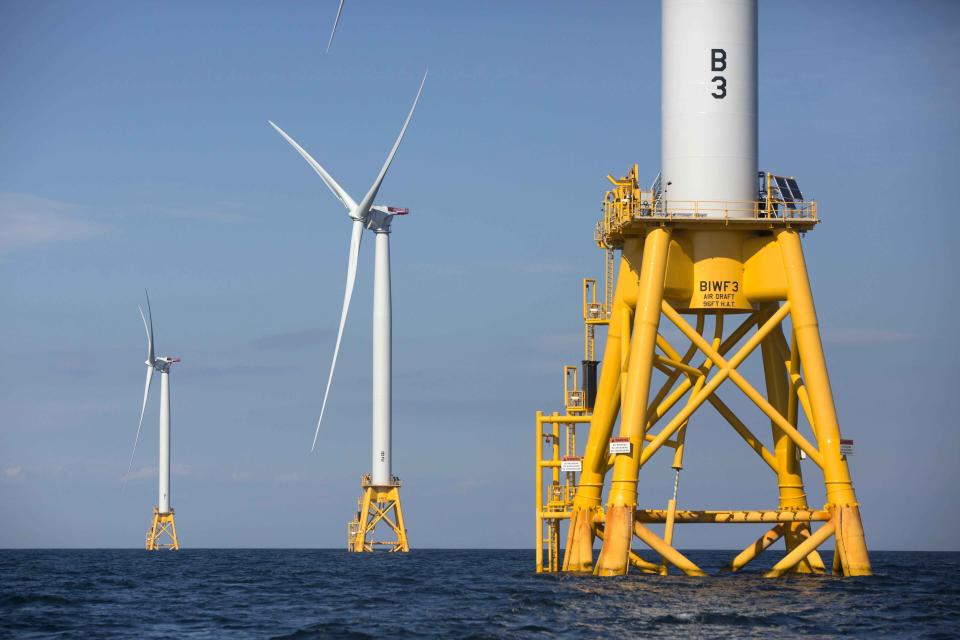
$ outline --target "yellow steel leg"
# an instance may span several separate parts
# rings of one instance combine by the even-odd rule
[[[788,420],[792,424],[796,424],[798,419],[798,406],[803,408],[804,414],[807,418],[815,437],[818,438],[816,429],[816,425],[813,421],[808,395],[800,373],[800,361],[796,341],[796,336],[792,333],[792,344],[789,348],[781,331],[773,335],[779,353],[785,364],[786,369],[789,373],[791,389],[790,396],[790,405],[788,409]]]
[[[623,400],[623,416],[620,433],[631,441],[631,453],[618,455],[615,462],[605,529],[606,534],[595,572],[605,576],[626,574],[629,564],[628,560],[633,527],[633,514],[637,499],[636,486],[647,421],[647,405],[659,322],[670,233],[668,229],[659,228],[650,230],[645,239],[631,346],[626,391]],[[626,242],[623,252],[627,260],[636,260],[640,255],[635,242]]]
[[[591,418],[589,434],[569,525],[565,556],[563,566],[564,571],[589,572],[593,570],[593,544],[595,535],[593,523],[593,514],[600,506],[604,477],[607,469],[608,443],[620,408],[621,360],[621,341],[628,344],[630,328],[629,319],[630,311],[627,300],[635,300],[637,287],[636,271],[622,258],[615,292],[595,403]]]
[[[771,420],[771,426],[777,463],[780,508],[788,510],[804,510],[808,508],[796,445],[776,423]],[[761,344],[761,348],[767,393],[771,405],[783,414],[794,420],[792,424],[795,428],[796,404],[790,402],[786,372],[775,342],[775,335],[781,331],[778,326]],[[798,546],[805,538],[800,531],[810,531],[808,525],[801,523],[795,523],[785,530],[783,536],[786,548],[788,553]],[[794,570],[799,573],[822,573],[826,571],[818,553],[814,551],[811,555],[796,565]],[[769,318],[776,310],[777,304],[768,304],[764,310],[764,318]]]
[[[592,572],[592,563],[593,542],[595,534],[592,522],[592,510],[573,508],[570,518],[563,567],[563,571],[580,572]]]
[[[635,553],[631,551],[628,556],[628,560],[631,566],[646,574],[657,574],[661,571],[658,565],[647,561]],[[604,531],[602,526],[596,526],[595,530],[596,536],[603,541],[604,535]]]
[[[405,521],[403,514],[401,502],[399,498],[399,492],[397,488],[395,488],[395,492],[394,509],[396,517],[396,527],[395,531],[402,540],[401,543],[394,547],[393,551],[405,552],[409,552],[409,546],[406,533]]]
[[[871,568],[856,499],[846,462],[840,452],[840,432],[819,331],[818,323],[799,236],[795,230],[780,230],[776,235],[783,259],[787,282],[792,321],[816,430],[820,454],[822,458],[828,508],[835,513],[837,548],[843,575],[870,575]]]
[[[848,576],[860,576],[871,575],[871,572],[859,510],[855,504],[834,508],[834,521],[837,531],[835,549],[834,569],[835,573],[839,565],[842,574]]]

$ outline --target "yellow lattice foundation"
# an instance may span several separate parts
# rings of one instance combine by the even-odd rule
[[[158,550],[162,549],[179,550],[180,548],[179,541],[177,536],[173,509],[168,513],[161,513],[154,506],[153,513],[152,523],[146,534],[146,550]]]
[[[364,475],[361,482],[362,494],[358,501],[357,518],[348,524],[348,550],[352,552],[372,552],[376,549],[383,549],[392,552],[408,552],[409,548],[399,494],[400,482],[395,476],[391,485],[377,486],[370,484],[370,475]],[[381,531],[385,528],[390,530],[393,540],[376,540],[375,533],[379,525]]]
[[[635,169],[606,196],[604,214],[596,234],[602,248],[622,253],[613,300],[594,305],[608,330],[595,402],[587,404],[588,415],[567,408],[567,415],[537,413],[537,571],[592,572],[605,576],[625,574],[630,567],[652,573],[666,573],[668,564],[689,575],[702,575],[703,571],[676,549],[673,526],[688,523],[771,523],[772,528],[730,561],[727,568],[736,572],[782,538],[786,554],[766,575],[826,572],[817,547],[834,537],[833,574],[849,576],[870,575],[871,569],[858,506],[841,437],[800,236],[817,224],[815,202],[794,203],[783,211],[755,201],[750,218],[718,218],[656,204],[656,194],[639,191]],[[677,510],[677,489],[689,429],[698,429],[699,409],[710,406],[771,471],[779,496],[777,507],[748,511]],[[670,454],[677,481],[666,509],[652,509],[638,503],[637,487],[652,456]],[[765,416],[762,424],[747,424],[715,393],[723,385],[742,394]],[[808,506],[800,464],[801,452],[807,460],[806,469],[822,476],[827,502],[820,510]],[[560,457],[560,425],[568,430],[588,422],[590,434],[582,458],[572,449]],[[741,366],[752,354],[762,360],[765,394],[746,379]],[[567,460],[576,461],[578,478],[561,483],[560,470]],[[659,556],[659,564],[644,560],[633,551],[636,540]],[[565,556],[560,564],[558,534],[561,521],[568,521]],[[542,486],[549,481],[550,495],[567,488],[563,500],[546,499]],[[666,336],[680,332],[687,348],[676,348]],[[663,538],[646,525],[665,524]],[[592,544],[600,538],[602,550],[595,560]],[[584,319],[590,322],[590,305],[585,302]],[[756,436],[761,425],[771,437]],[[587,334],[588,356],[593,334]],[[619,435],[613,434],[619,416]]]

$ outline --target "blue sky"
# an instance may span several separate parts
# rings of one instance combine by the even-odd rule
[[[659,170],[659,2],[348,2],[330,55],[323,54],[337,2],[28,3],[0,1],[0,425],[0,546],[140,546],[156,496],[156,401],[148,413],[132,481],[120,492],[139,412],[145,344],[137,309],[145,286],[151,290],[159,353],[183,357],[173,374],[173,503],[185,546],[340,546],[369,458],[371,242],[364,245],[357,293],[318,452],[308,453],[340,309],[349,225],[337,200],[265,121],[272,119],[294,136],[357,198],[368,188],[395,136],[425,68],[431,69],[424,96],[378,200],[411,209],[392,235],[395,341],[394,470],[401,478],[412,545],[422,547],[524,547],[531,546],[533,411],[560,408],[562,365],[581,359],[580,277],[601,274],[602,256],[591,240],[608,173],[623,174],[634,161],[647,181]],[[762,3],[760,14],[760,168],[797,176],[803,190],[819,201],[824,222],[805,242],[843,433],[857,441],[851,464],[871,547],[879,549],[956,549],[959,434],[953,409],[958,216],[953,211],[960,132],[960,7],[953,2]],[[776,486],[746,448],[707,409],[692,422],[679,504],[693,508],[775,505]],[[681,547],[743,546],[748,530],[693,527],[678,533]],[[641,501],[665,505],[673,480],[665,462],[641,478]],[[815,474],[807,473],[812,503],[823,500]],[[720,396],[740,408],[739,391],[725,385]]]

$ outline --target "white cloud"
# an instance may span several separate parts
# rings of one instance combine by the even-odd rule
[[[22,464],[17,466],[10,467],[3,469],[2,473],[4,477],[9,478],[15,478],[21,475],[23,468]]]
[[[38,197],[27,194],[9,193],[0,193],[0,253],[13,251],[38,245],[82,240],[101,235],[111,230],[108,226],[92,221],[81,206]]]

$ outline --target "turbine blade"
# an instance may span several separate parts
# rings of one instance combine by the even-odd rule
[[[351,234],[346,282],[345,287],[343,304],[338,332],[330,370],[322,403],[321,411],[311,448],[312,452],[316,445],[331,386],[340,348],[356,277],[358,258],[364,223],[360,220],[354,220]]]
[[[147,369],[143,400],[138,428],[135,439],[134,447],[129,460],[127,472],[124,476],[123,487],[125,486],[131,470],[142,427],[146,404],[147,405],[150,386],[153,377],[154,369],[152,365],[148,365]]]
[[[349,212],[356,208],[356,203],[350,196],[320,164],[315,160],[294,140],[281,128],[271,121],[267,122],[301,155],[321,178],[333,194],[338,198]]]
[[[142,307],[138,307],[142,318],[147,336],[148,344],[148,354],[147,361],[150,363],[151,367],[155,360],[154,337],[152,318],[152,311],[150,305],[148,293],[145,288],[146,299],[148,308],[149,325],[147,318],[144,317]]]
[[[367,212],[373,204],[386,173],[390,166],[404,136],[419,101],[427,76],[427,72],[425,72],[412,106],[401,129],[400,133],[388,155],[376,179],[365,196],[359,207],[360,215],[365,216]]]
[[[329,38],[327,47],[325,52],[329,53],[336,30],[339,23],[345,0],[340,0],[339,6],[337,12],[334,24]]]

